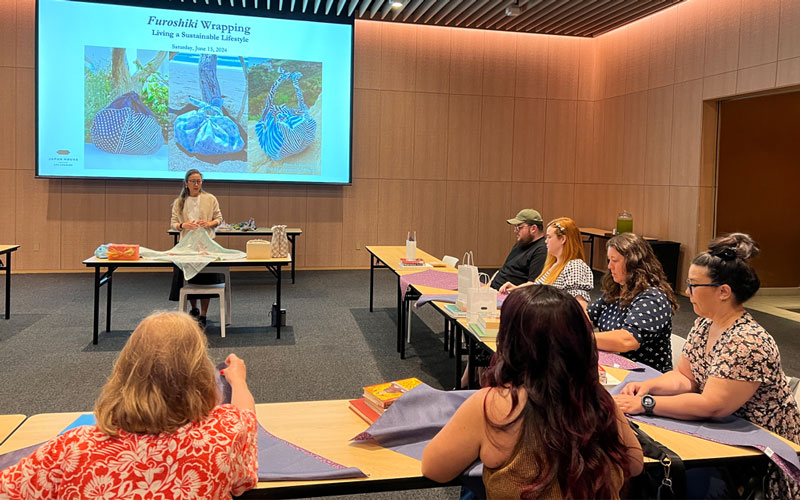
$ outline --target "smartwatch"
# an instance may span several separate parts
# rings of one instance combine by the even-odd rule
[[[179,225],[179,229],[183,230],[182,229],[183,223],[180,223]]]
[[[652,416],[654,415],[654,410],[656,403],[654,397],[648,394],[641,398],[641,403],[645,411],[645,415]]]

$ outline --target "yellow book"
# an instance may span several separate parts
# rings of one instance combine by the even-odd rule
[[[381,408],[388,408],[392,403],[406,392],[412,389],[422,383],[418,378],[408,378],[400,380],[368,386],[364,387],[364,397],[370,402]]]

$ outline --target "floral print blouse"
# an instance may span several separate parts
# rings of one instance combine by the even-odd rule
[[[0,473],[0,498],[126,499],[130,498],[219,499],[239,495],[257,484],[257,426],[255,414],[249,410],[241,410],[230,405],[217,406],[203,421],[186,424],[173,433],[159,435],[133,434],[120,430],[118,437],[110,437],[93,425],[73,429],[42,445],[36,452]]]
[[[771,431],[795,443],[800,444],[800,412],[782,368],[779,350],[773,337],[746,312],[726,330],[706,355],[706,350],[711,320],[699,317],[688,336],[682,354],[690,363],[691,373],[701,393],[710,377],[761,383],[754,395],[741,407],[734,414]],[[800,498],[800,486],[781,473],[778,468],[771,465],[766,493],[769,498]]]

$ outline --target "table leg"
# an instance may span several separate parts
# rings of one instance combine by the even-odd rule
[[[178,244],[178,242],[179,234],[174,234],[173,236],[174,242],[174,246]]]
[[[400,355],[401,359],[405,359],[405,342],[403,336],[405,321],[403,303],[404,305],[404,299],[400,283],[400,276],[397,277],[398,285],[397,322],[397,348]]]
[[[443,331],[444,339],[443,337],[444,350],[446,353],[449,349],[448,345],[449,343],[449,321],[447,317],[445,317],[444,320],[444,333]]]
[[[278,264],[276,295],[277,309],[276,329],[277,331],[277,339],[280,339],[281,319],[281,293],[282,271],[282,265]]]
[[[291,255],[292,259],[291,266],[291,272],[292,284],[295,284],[295,268],[296,264],[295,253],[295,241],[296,235],[292,234],[288,235],[288,239],[291,244]]]
[[[474,339],[471,334],[467,336],[468,344],[468,389],[475,389],[475,383],[474,385],[476,370],[476,353],[477,347]]]
[[[455,379],[454,388],[457,390],[461,388],[460,383],[462,372],[462,326],[453,320],[450,328],[454,328],[455,334],[453,343],[455,344]]]
[[[98,343],[99,317],[99,304],[100,280],[100,268],[95,266],[94,283],[94,297],[93,320],[93,339],[92,344],[97,345]]]
[[[370,312],[373,312],[373,308],[374,286],[374,278],[375,260],[375,256],[371,254],[370,259],[370,295],[369,308]]]
[[[6,270],[5,297],[5,318],[6,320],[10,319],[10,313],[11,281],[12,254],[12,252],[8,252],[6,255],[5,272]]]
[[[590,258],[589,265],[590,269],[593,269],[593,265],[594,247],[594,239],[595,241],[594,235],[591,235],[589,240],[590,246]]]
[[[111,331],[111,314],[112,292],[112,283],[113,273],[109,273],[107,279],[107,293],[106,316],[106,331],[109,332]]]

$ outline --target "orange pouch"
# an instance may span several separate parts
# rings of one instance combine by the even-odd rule
[[[107,254],[109,260],[122,260],[126,261],[139,259],[139,245],[127,244],[109,244]]]

